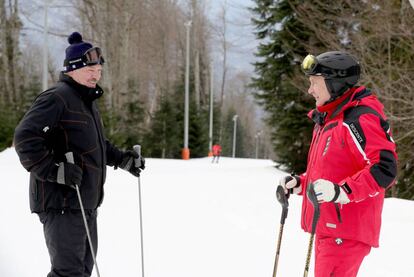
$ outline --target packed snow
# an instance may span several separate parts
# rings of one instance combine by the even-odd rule
[[[281,207],[275,196],[277,180],[286,173],[275,168],[275,164],[269,160],[222,158],[218,164],[212,164],[210,157],[190,160],[147,159],[146,168],[141,177],[145,277],[234,277],[271,276],[280,224]],[[28,174],[20,164],[14,149],[10,148],[0,153],[0,169],[2,188],[0,195],[0,277],[23,277],[46,276],[50,267],[49,258],[44,241],[42,226],[36,215],[29,212]],[[98,222],[99,244],[97,259],[101,277],[128,276],[141,276],[138,188],[138,180],[126,172],[109,168],[105,189],[105,200],[99,210]],[[358,276],[367,277],[414,277],[413,253],[414,249],[414,201],[395,199],[386,199],[383,212],[383,224],[379,249],[373,249],[363,263]],[[289,214],[285,224],[278,272],[278,276],[302,276],[305,263],[309,235],[300,229],[300,197],[292,196],[289,200]],[[309,276],[313,276],[314,267],[312,258]]]

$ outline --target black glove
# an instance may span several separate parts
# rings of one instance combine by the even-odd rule
[[[63,184],[68,186],[74,189],[76,188],[76,185],[81,186],[81,184],[83,172],[81,168],[75,164],[61,162],[57,170],[56,182],[60,184]]]
[[[141,170],[145,169],[145,159],[136,152],[134,151],[129,150],[124,152],[123,151],[123,155],[121,163],[120,162],[119,167],[129,172],[133,175],[139,178]]]

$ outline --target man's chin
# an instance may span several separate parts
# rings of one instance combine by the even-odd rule
[[[316,107],[324,106],[328,101],[329,100],[323,101],[319,99],[315,99],[315,103]]]
[[[95,88],[96,87],[96,83],[87,83],[86,86],[90,88]]]

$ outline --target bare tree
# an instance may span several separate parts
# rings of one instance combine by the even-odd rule
[[[103,47],[106,53],[108,66],[105,68],[104,83],[108,91],[106,104],[108,109],[121,110],[128,102],[141,100],[147,108],[148,114],[152,114],[157,106],[159,97],[164,93],[171,90],[175,80],[179,77],[178,70],[182,63],[178,54],[183,50],[180,46],[182,34],[178,29],[183,21],[183,17],[179,10],[176,1],[165,1],[161,0],[147,1],[140,1],[126,0],[115,2],[109,0],[98,3],[79,0],[82,5],[80,11],[85,31]]]
[[[0,44],[1,62],[0,67],[3,73],[0,79],[2,90],[2,97],[1,97],[3,104],[15,106],[20,98],[20,91],[17,85],[19,77],[17,65],[18,65],[19,43],[19,38],[21,27],[21,23],[19,17],[18,4],[18,0],[10,1],[6,4],[5,0],[1,0],[0,3],[0,33],[1,40]]]
[[[214,31],[218,39],[220,46],[220,51],[222,56],[221,59],[221,73],[219,95],[219,100],[218,104],[221,115],[223,116],[224,112],[224,103],[226,87],[226,81],[228,69],[227,61],[227,57],[229,44],[227,36],[228,36],[227,31],[228,18],[227,17],[227,0],[225,0],[221,7],[221,11],[220,12],[218,21],[219,21],[218,25],[213,26]],[[219,132],[219,136],[218,141],[221,142],[223,133],[223,117],[220,120]]]

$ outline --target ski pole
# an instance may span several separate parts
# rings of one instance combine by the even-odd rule
[[[310,260],[313,246],[314,237],[318,220],[319,220],[320,212],[319,205],[314,189],[314,185],[311,183],[308,187],[307,192],[307,196],[314,208],[314,213],[312,223],[312,229],[310,238],[308,248],[304,273],[304,277],[308,276]]]
[[[277,189],[276,193],[277,199],[282,206],[282,211],[280,223],[279,233],[278,237],[276,254],[275,259],[273,273],[272,277],[276,277],[277,270],[279,257],[280,255],[280,250],[283,232],[285,220],[287,217],[288,213],[288,209],[289,203],[288,204],[289,192],[286,195],[285,192],[282,186],[278,186]]]
[[[88,226],[81,196],[78,183],[75,186],[79,203],[80,205],[81,211],[88,240],[91,253],[98,277],[100,277],[99,269],[98,266],[91,238]],[[65,155],[68,163],[74,164],[74,161],[73,152],[67,152]]]
[[[141,245],[140,243],[141,249],[141,276],[144,277],[144,257],[143,238],[143,229],[142,210],[142,206],[141,193],[141,183],[139,175],[138,178],[138,185],[139,205],[139,209],[140,229],[140,239]],[[139,156],[135,161],[135,166],[140,168],[141,164],[141,145],[134,145],[133,149]]]

